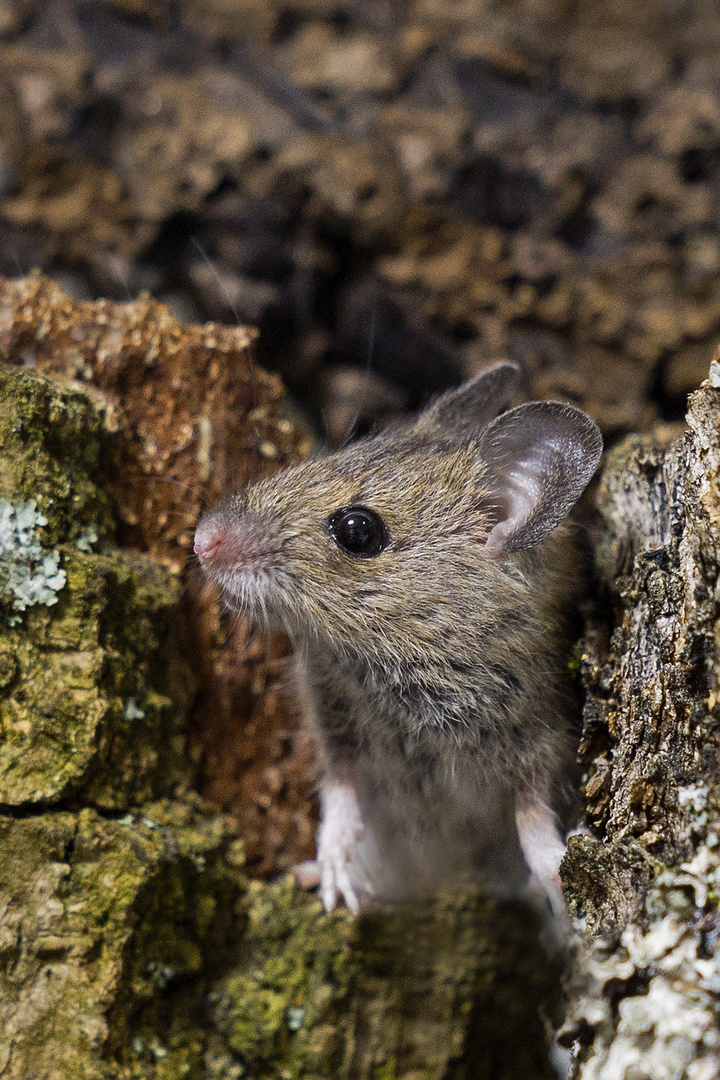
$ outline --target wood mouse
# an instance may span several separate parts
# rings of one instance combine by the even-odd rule
[[[320,738],[325,763],[315,873],[327,911],[342,897],[353,913],[369,902],[394,902],[430,894],[445,880],[482,877],[513,891],[532,873],[558,912],[564,908],[557,869],[565,847],[555,815],[573,759],[566,680],[569,654],[567,620],[581,590],[582,562],[565,518],[597,469],[603,446],[595,423],[577,408],[556,402],[530,402],[506,411],[520,378],[517,366],[504,362],[436,400],[415,419],[253,483],[200,520],[194,550],[233,608],[286,628],[295,646],[303,709]]]

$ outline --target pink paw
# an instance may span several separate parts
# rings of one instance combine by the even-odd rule
[[[320,895],[326,911],[333,911],[340,896],[354,915],[359,912],[364,899],[374,896],[374,889],[360,856],[359,846],[365,835],[365,830],[354,790],[348,783],[325,787],[321,802],[321,823],[318,837],[317,864],[319,872]]]
[[[547,898],[556,917],[563,922],[568,917],[559,871],[559,867],[567,847],[559,831],[555,815],[550,807],[539,797],[526,797],[516,804],[516,821],[521,848],[527,865],[531,872],[531,882],[540,894]]]

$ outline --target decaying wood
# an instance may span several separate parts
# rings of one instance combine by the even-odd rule
[[[139,409],[155,376],[172,418],[175,387],[141,359],[146,330],[156,358],[168,326],[175,360],[212,335],[212,330],[176,325],[160,305],[72,305],[51,283],[35,280],[5,286],[3,336],[7,365],[0,365],[0,952],[0,1074],[11,1080],[145,1078],[333,1077],[488,1078],[551,1080],[548,1050],[552,1017],[559,1015],[559,957],[547,957],[536,912],[520,901],[504,902],[477,893],[443,898],[432,908],[354,919],[342,911],[329,916],[289,878],[277,885],[249,879],[241,832],[194,793],[184,736],[199,651],[179,650],[180,581],[161,553],[124,549],[107,470],[119,452],[152,453],[152,409]],[[22,360],[64,374],[63,364],[80,356],[88,348],[89,386],[25,369]],[[125,363],[139,373],[116,398],[116,431],[108,433],[107,414]],[[253,739],[254,713],[239,708],[232,720],[244,738]],[[148,416],[147,425],[133,433],[125,421],[131,413]],[[240,433],[252,438],[252,417]]]
[[[590,942],[575,971],[574,997],[564,1032],[564,1041],[580,1040],[574,1076],[581,1080],[631,1080],[637,1077],[707,1079],[720,1075],[720,968],[717,955],[720,818],[719,772],[720,580],[720,365],[714,360],[708,381],[690,398],[685,435],[668,429],[623,441],[609,456],[596,500],[602,523],[595,558],[609,609],[592,619],[583,666],[588,692],[582,750],[587,768],[585,788],[589,816],[603,838],[574,837],[564,866],[566,883],[577,914],[584,918]]]

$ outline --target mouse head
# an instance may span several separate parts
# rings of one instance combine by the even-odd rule
[[[196,532],[195,549],[209,575],[219,583],[233,606],[281,619],[295,634],[325,634],[337,644],[365,641],[373,652],[388,648],[406,653],[429,646],[440,611],[453,622],[453,610],[472,598],[473,607],[492,596],[515,554],[542,542],[566,516],[596,470],[603,444],[596,425],[577,408],[554,402],[527,403],[497,416],[511,397],[519,373],[513,365],[503,364],[439,398],[408,427],[385,431],[324,458],[313,459],[249,486],[202,519]]]

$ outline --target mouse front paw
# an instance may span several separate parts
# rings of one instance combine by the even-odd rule
[[[353,914],[357,914],[365,902],[374,896],[374,888],[361,858],[360,845],[365,835],[365,829],[354,789],[348,784],[335,784],[324,788],[321,801],[321,823],[318,836],[317,861],[319,873],[320,895],[326,911],[334,911],[339,895]]]

